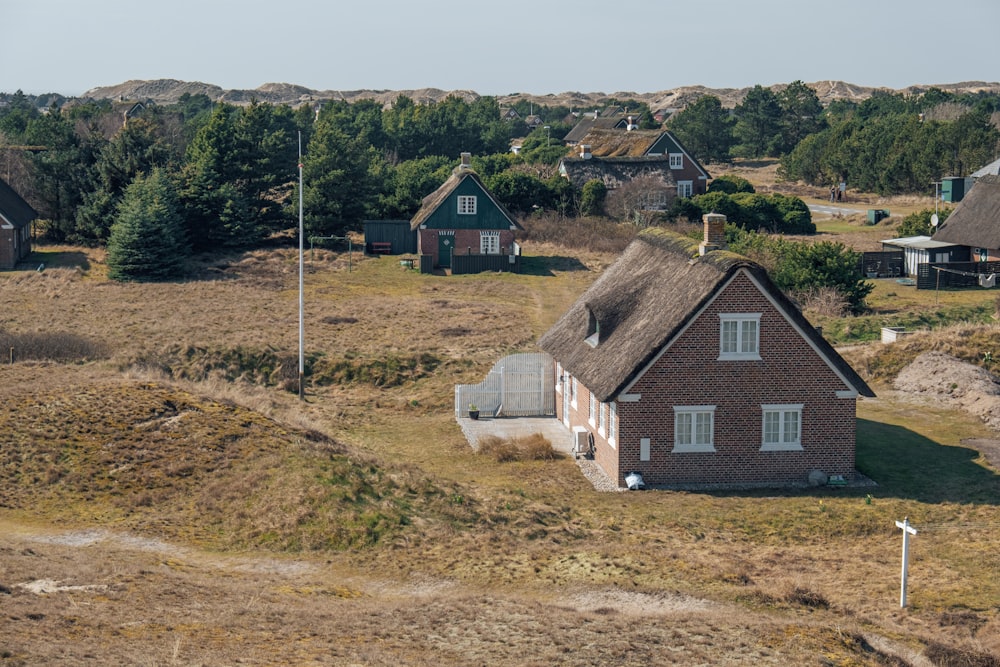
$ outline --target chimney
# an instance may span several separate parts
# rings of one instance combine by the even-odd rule
[[[584,159],[589,159],[592,157],[591,152],[591,145],[585,144],[580,144],[580,157]]]
[[[699,254],[703,256],[709,252],[717,250],[726,248],[725,235],[725,230],[726,216],[722,214],[713,213],[703,214],[704,237],[702,242],[699,246]]]
[[[629,115],[627,119],[627,125],[626,127],[627,131],[631,131],[635,129],[637,129],[637,125],[634,124],[633,116]]]
[[[471,153],[467,152],[461,152],[461,160],[460,169],[471,169]]]

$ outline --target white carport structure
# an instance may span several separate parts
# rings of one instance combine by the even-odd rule
[[[956,244],[932,240],[929,236],[922,235],[885,240],[881,241],[884,249],[898,249],[904,251],[904,264],[906,276],[917,276],[918,264],[925,263],[947,262],[952,261],[951,249],[955,248]]]

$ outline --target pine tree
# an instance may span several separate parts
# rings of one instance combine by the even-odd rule
[[[162,170],[156,169],[148,177],[141,174],[127,187],[111,229],[107,247],[108,276],[117,281],[153,281],[170,279],[179,276],[190,251],[185,234],[182,220],[178,212],[173,185]]]

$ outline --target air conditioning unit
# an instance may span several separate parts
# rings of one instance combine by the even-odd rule
[[[593,437],[584,427],[576,426],[573,432],[573,453],[575,458],[586,457],[592,457],[594,453],[593,448]]]

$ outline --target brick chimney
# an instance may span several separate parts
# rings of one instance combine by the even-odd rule
[[[713,213],[703,214],[704,237],[702,242],[699,246],[699,254],[702,256],[714,250],[723,249],[726,247],[725,236],[725,230],[726,216],[722,214]]]
[[[467,152],[461,152],[461,160],[460,169],[471,169],[471,153]]]
[[[585,144],[580,144],[580,157],[584,159],[589,159],[592,157],[591,150],[591,145]]]

